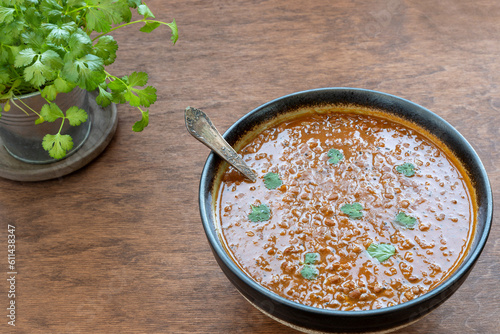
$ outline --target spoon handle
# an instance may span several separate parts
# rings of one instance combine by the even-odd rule
[[[255,182],[257,178],[256,174],[249,168],[243,160],[225,140],[212,123],[208,116],[202,111],[195,108],[189,107],[185,109],[185,124],[190,134],[210,148],[245,176],[253,182]]]

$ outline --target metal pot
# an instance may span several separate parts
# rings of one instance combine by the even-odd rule
[[[37,115],[29,111],[29,108],[36,110],[38,113],[46,102],[38,91],[34,93],[27,94],[14,99],[10,110],[2,112],[0,119],[0,138],[8,153],[17,159],[27,163],[38,164],[44,164],[54,162],[58,160],[53,158],[42,148],[42,143],[43,137],[47,134],[56,134],[60,128],[62,119],[51,123],[46,122],[36,125]],[[68,157],[82,146],[90,133],[92,114],[88,104],[87,91],[76,87],[69,93],[64,93],[58,94],[54,102],[65,112],[69,107],[76,106],[89,112],[89,117],[87,121],[78,126],[71,126],[66,120],[61,133],[71,135],[74,145],[72,149],[68,152],[66,157]],[[18,106],[22,107],[28,111],[28,115],[22,110]],[[25,105],[30,107],[26,108]]]

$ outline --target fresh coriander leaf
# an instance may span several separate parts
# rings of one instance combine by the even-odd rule
[[[15,58],[14,66],[16,67],[20,67],[27,66],[33,63],[35,57],[39,56],[38,55],[33,49],[29,48],[19,51]]]
[[[279,174],[271,172],[268,172],[264,177],[264,183],[267,189],[275,189],[281,186],[282,185],[282,181],[280,178]]]
[[[156,94],[156,88],[152,87],[153,86],[149,86],[143,89],[130,87],[124,94],[125,99],[129,102],[131,106],[137,107],[141,106],[148,107],[155,102],[157,97]]]
[[[315,263],[320,261],[320,254],[318,253],[306,253],[304,263],[307,264],[315,264]]]
[[[36,125],[43,123],[45,120],[44,121],[43,117],[40,116],[35,122],[35,126]]]
[[[55,100],[56,97],[58,92],[56,86],[53,84],[44,87],[41,93],[42,97],[51,101]]]
[[[144,128],[148,126],[149,122],[149,111],[143,111],[141,110],[142,115],[142,119],[134,124],[132,129],[133,129],[134,132],[139,132],[143,131]]]
[[[179,36],[178,33],[178,27],[177,27],[175,19],[173,19],[172,23],[167,23],[167,27],[168,25],[170,27],[172,32],[171,38],[172,44],[173,42],[174,46],[177,41]]]
[[[407,215],[403,212],[399,212],[396,216],[396,222],[405,227],[411,229],[413,229],[417,221],[416,218]]]
[[[127,82],[129,86],[143,86],[147,84],[148,80],[148,74],[144,72],[134,72],[128,76],[127,77]]]
[[[105,80],[106,74],[104,73],[103,60],[95,55],[87,54],[87,55],[73,61],[66,62],[61,73],[64,79],[75,83],[82,88],[88,91],[91,91],[97,88],[99,84]]]
[[[73,33],[71,34],[68,42],[69,52],[65,56],[65,61],[71,61],[75,58],[81,57],[92,52],[92,42],[89,36],[79,29],[78,29]]]
[[[309,264],[305,264],[300,272],[303,278],[310,280],[312,280],[316,278],[319,274],[319,270],[313,265]]]
[[[342,153],[339,150],[335,149],[330,149],[327,155],[331,158],[327,161],[330,163],[335,165],[336,164],[340,162],[344,157]]]
[[[367,251],[370,256],[377,259],[379,262],[383,262],[388,259],[395,254],[395,249],[394,245],[381,243],[382,244],[373,243],[368,247]]]
[[[249,214],[248,219],[253,222],[259,222],[266,221],[270,219],[270,210],[268,206],[264,204],[262,204],[258,206],[252,206],[251,204],[251,208],[252,212]]]
[[[43,29],[49,32],[47,39],[48,41],[53,43],[57,45],[62,45],[68,40],[70,36],[77,28],[76,24],[73,22],[69,22],[67,23],[58,24],[48,23],[42,23],[41,25]]]
[[[71,150],[73,147],[73,142],[71,136],[67,135],[62,135],[59,133],[55,135],[48,134],[44,136],[42,143],[43,148],[47,151],[52,158],[56,159],[60,159],[66,156],[67,151]]]
[[[113,97],[112,98],[112,94],[105,89],[100,86],[98,87],[99,91],[99,95],[96,98],[96,102],[103,107],[106,107],[110,105]]]
[[[155,18],[155,17],[149,8],[144,4],[140,4],[137,9],[139,14],[144,16],[144,18]]]
[[[67,81],[59,77],[54,80],[54,85],[58,92],[64,93],[68,93],[72,91],[72,90],[75,86],[75,84]]]
[[[136,8],[141,4],[142,0],[127,0],[128,4],[128,6],[132,8]]]
[[[43,64],[40,60],[36,60],[33,64],[29,66],[24,69],[24,79],[32,84],[33,86],[38,87],[42,86],[53,73],[48,65]]]
[[[43,0],[40,5],[40,9],[41,13],[45,16],[52,17],[64,17],[63,11],[63,7],[62,6],[58,4],[56,0]]]
[[[43,64],[48,66],[53,70],[57,70],[61,68],[63,62],[60,56],[55,51],[51,50],[48,50],[40,54],[40,60]]]
[[[103,60],[104,65],[110,65],[115,61],[116,57],[116,52],[118,48],[118,44],[117,43],[112,36],[108,35],[100,37],[96,44],[94,45],[95,55],[99,57]]]
[[[64,118],[64,114],[60,108],[54,103],[49,103],[51,104],[46,104],[42,106],[40,113],[40,115],[44,120],[49,122],[53,122],[60,118]]]
[[[161,25],[159,22],[146,21],[144,26],[140,28],[141,33],[142,32],[149,33],[156,29],[157,28]]]
[[[406,175],[404,176],[410,177],[414,175],[415,173],[415,167],[413,164],[409,163],[404,163],[404,164],[397,166],[396,167],[396,171],[400,173]]]
[[[346,204],[341,207],[341,211],[346,214],[352,219],[358,219],[363,217],[363,213],[362,212],[363,208],[361,204],[360,204],[356,202],[351,204]]]
[[[131,15],[130,10],[126,2],[113,0],[101,0],[95,5],[89,7],[85,16],[87,23],[87,29],[105,33],[110,31],[112,24],[117,24],[130,19]]]
[[[71,125],[73,126],[77,126],[81,124],[82,123],[87,121],[88,117],[87,113],[82,109],[79,108],[75,106],[71,106],[66,112],[66,117]]]
[[[13,21],[14,19],[15,8],[5,7],[1,6],[0,9],[0,22],[7,23],[9,23]]]

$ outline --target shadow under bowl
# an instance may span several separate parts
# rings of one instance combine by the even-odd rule
[[[441,284],[427,293],[410,301],[397,305],[380,309],[361,311],[342,311],[322,309],[303,305],[284,298],[261,286],[248,276],[235,264],[222,243],[214,210],[217,190],[217,176],[226,165],[214,152],[209,155],[202,172],[199,191],[200,212],[205,232],[214,255],[223,272],[240,293],[252,304],[270,317],[291,327],[305,332],[324,333],[389,332],[408,325],[425,316],[444,302],[461,286],[477,261],[486,243],[491,226],[493,211],[493,201],[491,187],[484,167],[478,156],[472,147],[460,133],[440,117],[428,110],[407,100],[391,95],[370,90],[351,88],[321,88],[287,95],[260,106],[244,116],[231,126],[223,135],[230,145],[234,146],[252,131],[261,125],[298,108],[325,105],[355,105],[379,110],[410,121],[439,138],[456,156],[469,174],[477,199],[477,221],[474,239],[466,256],[459,267]]]

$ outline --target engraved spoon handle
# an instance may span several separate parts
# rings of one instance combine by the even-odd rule
[[[208,116],[202,111],[198,109],[190,107],[185,108],[185,124],[190,134],[210,148],[221,157],[229,163],[246,177],[253,182],[255,182],[257,178],[256,174],[250,169],[242,159],[225,140],[212,123]]]

